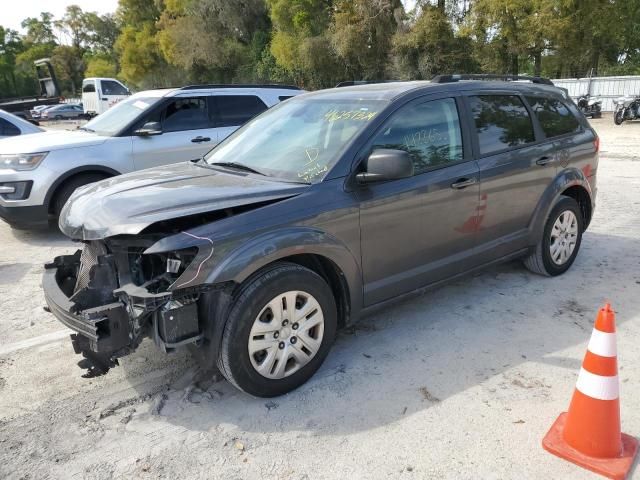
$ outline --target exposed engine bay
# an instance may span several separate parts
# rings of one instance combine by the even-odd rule
[[[202,338],[198,322],[197,301],[207,286],[176,288],[176,282],[197,255],[198,249],[194,247],[182,251],[163,254],[143,254],[158,238],[139,236],[117,238],[84,242],[84,247],[73,254],[55,258],[52,263],[45,265],[45,279],[48,304],[60,320],[78,333],[71,335],[74,351],[85,358],[78,364],[89,371],[84,375],[90,377],[103,374],[119,363],[117,359],[134,351],[145,337],[151,337],[158,347],[165,352],[185,345],[199,342]]]

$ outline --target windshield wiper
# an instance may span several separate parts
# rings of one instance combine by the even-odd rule
[[[77,127],[78,130],[81,130],[86,131],[91,133],[95,133],[95,130],[90,128],[84,127],[85,126],[81,127]]]
[[[246,171],[252,173],[258,174],[264,176],[268,176],[268,175],[253,168],[243,164],[235,162],[215,162],[208,165],[214,166],[217,165],[236,169]]]

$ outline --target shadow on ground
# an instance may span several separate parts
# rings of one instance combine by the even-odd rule
[[[605,299],[610,299],[618,313],[619,327],[640,310],[640,296],[623,292],[640,282],[639,268],[629,268],[629,262],[640,265],[640,240],[592,233],[586,233],[582,251],[572,269],[561,277],[547,278],[530,274],[517,262],[506,264],[385,308],[341,332],[325,364],[308,383],[290,394],[274,399],[257,399],[239,392],[225,381],[214,384],[204,390],[167,390],[153,408],[167,421],[190,430],[205,431],[221,423],[234,424],[243,430],[265,432],[296,430],[313,431],[317,434],[338,435],[380,427],[423,409],[437,407],[439,403],[460,392],[480,386],[477,402],[482,401],[483,384],[490,379],[494,386],[506,383],[502,400],[508,402],[518,395],[549,396],[545,377],[529,375],[521,363],[535,362],[565,369],[570,383],[580,367],[580,360],[563,354],[563,350],[586,346],[597,311]],[[120,367],[127,369],[135,354]],[[607,244],[606,252],[598,247]]]

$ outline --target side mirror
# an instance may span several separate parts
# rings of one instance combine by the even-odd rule
[[[162,133],[161,126],[159,122],[146,122],[141,128],[134,131],[134,134],[138,136],[146,136],[161,135]]]
[[[406,178],[413,176],[414,172],[413,163],[408,153],[402,150],[388,149],[377,149],[370,154],[366,162],[366,171],[356,175],[357,181],[362,184]]]

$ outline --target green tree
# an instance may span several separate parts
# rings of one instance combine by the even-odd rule
[[[51,56],[51,60],[64,93],[72,95],[79,95],[82,82],[86,66],[81,50],[77,46],[59,45],[53,49]]]
[[[332,0],[267,0],[273,30],[270,51],[278,66],[286,71],[297,84],[310,88],[319,88],[331,86],[344,79],[346,74],[344,65],[336,55],[328,30],[331,23],[334,3]]]
[[[121,30],[114,45],[115,51],[119,59],[120,70],[119,74],[126,82],[145,88],[168,86],[174,78],[173,73],[169,68],[160,50],[157,24],[161,12],[154,0],[119,0],[119,5],[116,16],[121,26]]]
[[[24,76],[16,69],[18,58],[25,47],[17,31],[5,28],[0,25],[0,98],[32,93],[33,85],[29,88],[25,88]]]
[[[394,55],[395,71],[400,78],[407,79],[429,79],[438,74],[473,72],[477,70],[477,66],[471,55],[472,48],[470,39],[465,36],[457,36],[451,23],[440,6],[424,5],[410,28],[397,34],[394,39]]]
[[[117,65],[109,57],[95,56],[89,59],[86,66],[85,77],[103,77],[112,78],[117,76]]]
[[[66,9],[64,16],[59,20],[54,21],[54,25],[65,35],[66,35],[77,52],[85,50],[89,36],[89,28],[88,17],[78,5],[69,5]]]
[[[54,44],[56,40],[53,30],[53,15],[48,12],[41,12],[40,18],[29,17],[22,21],[21,24],[22,28],[26,30],[26,34],[23,40],[25,43],[34,44]]]
[[[193,0],[179,2],[173,0],[166,2],[159,24],[160,30],[158,34],[161,51],[169,63],[188,72],[195,81],[248,81],[255,78],[256,63],[260,60],[262,50],[266,46],[268,22],[266,8],[263,0],[249,0],[242,2],[231,0]]]
[[[334,15],[330,30],[331,40],[333,48],[344,64],[350,79],[358,79],[373,80],[384,78],[388,67],[393,35],[397,32],[399,22],[403,13],[402,3],[398,0],[373,0],[354,2],[350,0],[337,0],[334,9]]]

